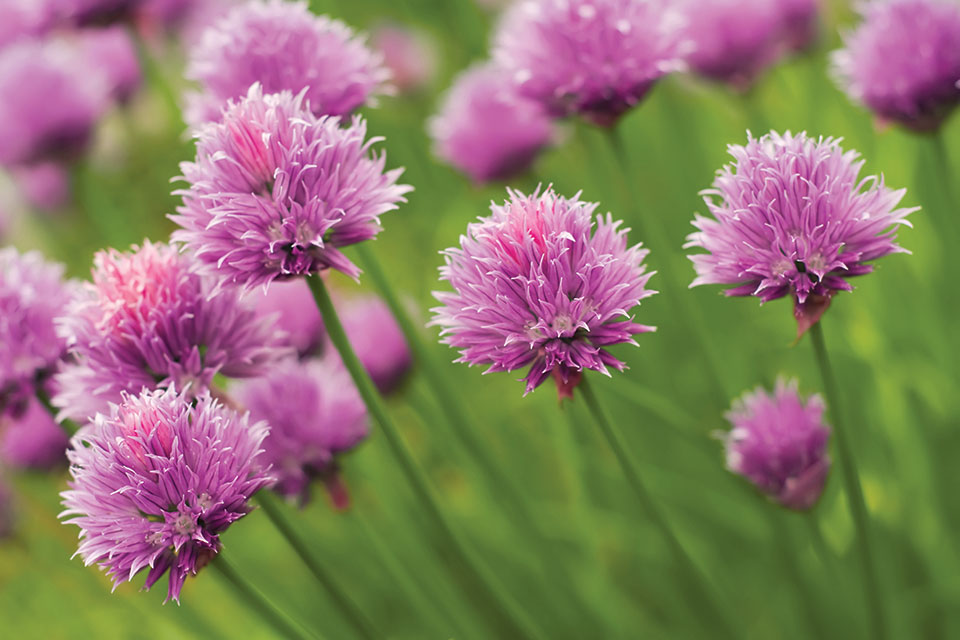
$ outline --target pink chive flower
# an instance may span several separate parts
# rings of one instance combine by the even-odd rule
[[[186,76],[202,87],[201,93],[189,95],[184,117],[194,126],[217,119],[228,100],[242,98],[253,83],[259,82],[267,93],[306,91],[306,102],[315,115],[346,116],[383,91],[390,74],[382,65],[381,57],[366,46],[365,41],[342,22],[310,13],[305,2],[269,1],[248,2],[237,7],[205,31],[199,43],[190,53]]]
[[[126,29],[118,26],[105,29],[86,30],[80,33],[80,44],[89,69],[101,75],[105,93],[116,102],[125,103],[136,93],[142,82],[142,76],[136,50]]]
[[[780,0],[779,3],[782,19],[781,41],[789,52],[802,52],[807,50],[815,43],[819,36],[820,26],[820,0]]]
[[[412,355],[403,333],[386,303],[374,295],[346,299],[340,308],[347,336],[358,358],[382,394],[387,394],[397,389],[412,366]]]
[[[915,131],[935,131],[960,102],[960,4],[939,0],[882,0],[861,5],[862,23],[844,36],[845,47],[832,54],[832,70],[837,82],[854,101],[864,104],[883,121],[893,121]]]
[[[457,78],[447,95],[439,113],[430,120],[429,127],[436,155],[468,175],[477,183],[508,179],[527,171],[536,157],[555,138],[555,131],[549,115],[540,103],[521,96],[507,74],[493,65],[487,64],[470,68]]]
[[[65,464],[68,439],[61,427],[57,425],[50,413],[36,398],[31,398],[23,412],[15,416],[0,417],[0,460],[15,468],[47,470]]]
[[[311,482],[316,479],[322,482],[336,508],[343,509],[349,505],[349,497],[339,472],[338,456],[357,446],[369,433],[366,408],[350,377],[337,358],[300,360],[289,360],[273,369],[266,376],[241,382],[233,387],[233,398],[250,411],[251,419],[266,421],[272,430],[263,445],[265,462],[272,465],[272,472],[278,479],[274,489],[280,494],[304,504],[309,500]]]
[[[172,246],[147,242],[125,254],[112,250],[98,253],[94,259],[93,280],[60,320],[58,330],[68,341],[72,361],[57,375],[58,391],[52,400],[66,418],[83,420],[108,410],[109,402],[120,402],[123,392],[137,393],[142,389],[175,387],[198,394],[209,388],[216,373],[235,378],[259,375],[290,351],[283,346],[285,336],[239,299],[239,293],[195,272],[193,258]]]
[[[45,35],[52,25],[52,17],[50,9],[46,2],[35,0],[2,0],[3,19],[0,23],[0,50],[18,39],[28,39],[35,38]]]
[[[530,366],[525,381],[528,394],[553,374],[561,397],[570,397],[584,370],[593,370],[608,375],[608,366],[621,371],[625,365],[605,349],[619,343],[637,344],[632,336],[655,328],[634,323],[630,311],[653,292],[645,287],[652,274],[642,263],[649,251],[627,244],[626,231],[608,215],[593,217],[597,204],[561,197],[550,188],[528,196],[508,188],[509,199],[503,205],[491,204],[492,215],[469,225],[459,245],[444,252],[446,264],[440,268],[441,279],[449,282],[454,292],[434,292],[441,305],[434,309],[433,325],[440,326],[444,342],[460,350],[458,362],[489,365],[488,372],[511,371]]]
[[[42,162],[37,164],[22,165],[11,168],[11,173],[16,182],[23,199],[29,207],[42,211],[51,211],[64,206],[70,201],[71,196],[69,172],[63,164],[56,162]]]
[[[524,95],[541,102],[556,116],[578,114],[600,125],[611,126],[624,113],[639,103],[657,80],[666,74],[686,68],[683,59],[688,47],[682,33],[682,17],[668,2],[661,0],[521,0],[506,9],[501,17],[494,41],[494,59],[511,73]]]
[[[338,118],[314,116],[306,106],[303,92],[296,96],[288,92],[266,95],[256,83],[243,100],[229,104],[220,123],[210,123],[199,130],[196,161],[181,164],[183,179],[190,187],[174,192],[184,198],[172,219],[183,228],[171,236],[191,248],[208,269],[226,280],[249,287],[334,268],[356,279],[360,271],[338,248],[371,239],[380,232],[379,215],[395,209],[412,187],[396,183],[403,169],[385,171],[386,155],[371,153],[371,148],[380,138],[366,139],[366,124],[358,115],[345,124]]]
[[[65,352],[65,341],[57,335],[54,321],[74,294],[72,286],[63,280],[64,269],[61,265],[47,262],[37,251],[21,254],[12,247],[0,249],[0,414],[9,413],[19,414],[26,409],[29,401],[45,384],[57,368]]]
[[[809,510],[819,499],[823,491],[830,466],[827,446],[830,430],[823,420],[824,404],[819,395],[813,395],[805,401],[798,395],[796,381],[787,382],[779,380],[772,395],[760,388],[737,399],[726,416],[733,428],[723,436],[729,470],[745,477],[760,490],[785,507],[795,510]]]
[[[88,566],[97,562],[117,584],[130,580],[142,570],[148,569],[144,588],[149,589],[169,571],[168,600],[178,600],[186,577],[196,574],[221,551],[220,533],[252,510],[248,500],[272,481],[258,455],[268,429],[264,423],[251,424],[247,416],[241,416],[204,394],[195,399],[171,389],[144,392],[138,396],[123,395],[121,405],[113,405],[108,414],[100,414],[73,438],[68,454],[72,479],[67,490],[62,493],[65,523],[80,527],[80,541],[77,552]]]
[[[383,24],[374,30],[371,37],[371,45],[382,55],[384,64],[389,72],[392,85],[400,92],[411,92],[422,88],[430,83],[436,72],[436,53],[434,44],[423,34],[401,25]]]
[[[326,335],[322,318],[308,284],[302,279],[274,283],[266,292],[259,288],[248,293],[246,297],[256,308],[258,315],[272,319],[277,327],[286,334],[286,344],[295,349],[301,358],[317,354],[323,346]]]
[[[892,253],[907,252],[894,242],[899,225],[911,226],[905,218],[916,209],[896,208],[906,191],[889,189],[877,176],[860,178],[863,162],[855,151],[844,151],[834,138],[814,140],[803,133],[796,136],[773,132],[758,139],[749,136],[747,146],[731,145],[728,150],[736,162],[719,170],[711,188],[702,192],[711,217],[697,215],[693,224],[698,230],[688,236],[685,248],[700,247],[708,252],[689,256],[698,275],[691,285],[719,284],[732,286],[725,293],[731,296],[756,296],[763,302],[789,296],[794,300],[799,336],[820,319],[835,293],[854,289],[846,279],[872,272],[872,261]]]

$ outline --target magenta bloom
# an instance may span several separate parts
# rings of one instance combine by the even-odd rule
[[[68,444],[67,436],[48,411],[37,399],[31,398],[23,412],[16,416],[0,417],[0,460],[14,467],[45,470],[53,468],[66,462],[65,452]]]
[[[199,394],[209,387],[216,373],[231,377],[257,376],[290,351],[283,346],[285,336],[270,323],[258,317],[253,308],[241,302],[236,289],[220,287],[217,282],[195,272],[193,258],[171,246],[146,242],[127,254],[111,250],[98,253],[94,260],[93,281],[60,321],[59,331],[68,339],[72,360],[57,377],[59,389],[53,401],[66,417],[83,420],[108,410],[109,403],[121,401],[122,392],[137,393],[142,389],[174,387]]]
[[[718,172],[712,188],[702,192],[712,218],[697,215],[693,225],[699,230],[689,235],[686,247],[701,247],[708,252],[690,256],[698,275],[690,287],[705,284],[730,285],[727,296],[756,296],[765,302],[790,295],[794,299],[799,336],[820,319],[836,291],[853,291],[848,278],[872,272],[871,261],[889,254],[905,251],[894,242],[897,229],[914,209],[896,208],[906,191],[889,189],[879,177],[860,178],[863,162],[854,151],[844,152],[837,140],[773,133],[757,139],[750,137],[746,146],[732,145],[728,148],[735,161]]]
[[[71,195],[69,174],[67,168],[60,163],[54,162],[43,162],[35,164],[15,166],[11,169],[11,173],[15,179],[22,197],[31,208],[42,211],[51,211],[64,206],[70,201]]]
[[[881,119],[896,122],[916,131],[935,131],[960,102],[960,5],[954,2],[935,0],[883,0],[861,5],[864,21],[845,37],[845,48],[833,53],[833,70],[838,82],[852,99],[867,106]]]
[[[371,154],[371,145],[380,139],[366,139],[366,123],[357,116],[345,127],[338,118],[316,117],[305,107],[303,93],[296,96],[288,92],[264,96],[259,85],[253,85],[245,99],[229,105],[219,123],[209,123],[198,132],[196,161],[180,164],[189,188],[176,191],[184,200],[173,220],[184,228],[173,233],[173,238],[183,242],[213,271],[226,280],[249,287],[299,275],[309,275],[332,267],[356,278],[360,270],[339,251],[340,247],[371,239],[380,232],[379,215],[395,209],[412,187],[396,184],[403,169],[384,171],[386,156]]]
[[[169,570],[168,599],[178,600],[185,580],[208,564],[221,549],[219,534],[252,510],[248,502],[257,491],[271,483],[258,455],[268,429],[264,423],[253,423],[204,394],[194,400],[173,390],[145,391],[139,396],[124,396],[121,406],[112,406],[109,415],[102,414],[73,438],[68,454],[73,480],[62,494],[65,522],[79,526],[81,540],[77,552],[87,565],[99,563],[116,584],[132,580],[137,573],[149,567],[144,588],[149,589]]]
[[[81,45],[90,69],[100,74],[103,78],[105,94],[114,100],[121,103],[127,102],[139,88],[142,82],[142,77],[136,50],[127,31],[121,27],[112,27],[107,29],[88,30],[81,32]]]
[[[340,307],[344,325],[347,336],[357,356],[380,391],[386,394],[396,389],[412,365],[412,358],[409,347],[401,330],[389,308],[383,300],[374,296],[365,296],[346,300]]]
[[[237,7],[207,30],[191,54],[186,76],[202,85],[202,93],[189,96],[185,119],[194,126],[219,118],[220,112],[229,99],[241,99],[253,83],[259,82],[267,93],[291,92],[295,95],[306,88],[306,103],[315,115],[347,115],[382,91],[390,73],[382,66],[380,55],[369,49],[361,38],[342,22],[310,13],[306,3],[269,0],[249,2]]]
[[[436,52],[432,42],[427,39],[425,35],[400,25],[383,24],[372,33],[372,46],[382,55],[384,64],[390,73],[391,83],[401,92],[417,90],[429,84],[436,72]]]
[[[785,507],[796,510],[808,510],[817,502],[823,490],[830,466],[830,460],[827,451],[829,428],[823,421],[824,405],[820,396],[814,395],[805,401],[798,396],[796,380],[789,383],[779,380],[772,396],[760,388],[734,401],[732,408],[725,416],[734,428],[724,436],[728,469],[745,477],[763,492]]]
[[[56,333],[54,320],[68,303],[73,289],[63,281],[63,268],[60,264],[47,263],[39,252],[20,254],[12,247],[0,249],[0,413],[21,413],[27,406],[28,401],[55,371],[65,351],[65,342]]]
[[[295,349],[301,358],[316,354],[322,346],[326,335],[322,318],[308,284],[302,279],[277,282],[265,291],[258,288],[248,293],[246,297],[253,303],[259,315],[271,318],[276,326],[286,334],[286,344]]]
[[[342,509],[348,505],[349,498],[339,474],[337,456],[351,449],[361,442],[369,433],[366,408],[350,377],[338,359],[325,358],[302,361],[290,360],[272,370],[265,376],[240,383],[234,387],[234,398],[249,410],[253,419],[262,420],[270,425],[270,433],[264,442],[263,460],[272,465],[272,473],[279,479],[273,489],[285,496],[299,499],[301,504],[309,501],[311,480],[320,479],[328,491],[335,507]]]
[[[429,127],[436,154],[480,183],[508,179],[526,171],[542,149],[549,145],[554,137],[554,128],[549,116],[541,104],[521,96],[505,72],[489,64],[469,68],[457,78],[446,97],[440,113],[430,120]]]
[[[541,102],[556,116],[579,114],[600,125],[609,126],[644,97],[656,80],[668,73],[684,69],[683,57],[688,47],[681,34],[682,19],[665,0],[520,0],[508,8],[502,15],[495,38],[494,57],[513,76],[523,94]]]
[[[608,346],[623,343],[636,344],[632,336],[655,328],[634,323],[629,311],[655,292],[645,287],[652,274],[642,263],[648,252],[638,244],[628,248],[626,232],[609,214],[592,219],[596,204],[560,197],[551,189],[528,196],[508,188],[509,200],[502,205],[491,204],[492,215],[469,225],[460,247],[445,250],[446,264],[440,268],[441,279],[449,281],[455,291],[434,293],[442,306],[432,309],[436,313],[431,323],[442,327],[443,342],[461,350],[458,362],[490,365],[488,371],[511,371],[530,365],[525,381],[527,394],[553,374],[562,397],[570,397],[584,370],[594,370],[608,375],[607,366],[622,370],[625,365],[606,350]]]

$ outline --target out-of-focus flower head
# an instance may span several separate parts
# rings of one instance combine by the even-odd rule
[[[894,242],[897,229],[915,209],[896,208],[906,191],[889,189],[877,176],[859,177],[863,162],[855,151],[844,151],[837,140],[772,132],[758,139],[749,136],[747,146],[729,145],[729,151],[735,162],[720,169],[711,188],[702,192],[711,217],[697,215],[693,225],[699,230],[689,235],[686,247],[701,247],[708,252],[690,256],[698,275],[691,285],[714,284],[732,285],[725,293],[732,296],[755,296],[764,302],[791,295],[794,301],[799,336],[820,319],[837,291],[853,291],[848,278],[872,272],[872,260],[904,250]]]
[[[818,40],[820,28],[820,0],[779,0],[779,4],[782,18],[782,26],[781,41],[788,51],[795,52],[802,52],[809,49]]]
[[[744,476],[759,489],[785,507],[796,510],[806,510],[816,504],[822,494],[830,466],[827,450],[829,431],[823,420],[824,404],[817,394],[804,401],[798,394],[796,381],[787,382],[779,380],[773,395],[759,388],[734,401],[732,408],[725,416],[734,428],[724,435],[728,468],[733,472]]]
[[[246,297],[252,302],[261,316],[272,318],[278,328],[284,331],[287,337],[285,342],[297,351],[298,355],[302,358],[317,354],[321,350],[326,335],[322,318],[308,284],[301,279],[275,283],[265,291],[258,288],[248,293]]]
[[[54,17],[58,22],[69,25],[82,27],[97,26],[104,26],[128,19],[142,0],[46,0]]]
[[[305,2],[288,2],[284,0],[251,1],[237,7],[206,30],[191,53],[186,75],[201,85],[201,92],[189,95],[184,117],[194,126],[217,119],[228,100],[242,98],[254,82],[261,83],[265,93],[289,92],[296,94],[306,89],[306,103],[316,116],[331,115],[347,115],[379,93],[383,93],[390,73],[382,66],[381,56],[367,47],[364,41],[342,22],[310,13]]]
[[[837,82],[853,100],[865,105],[874,112],[881,121],[892,121],[914,130],[923,132],[936,130],[960,102],[960,3],[942,0],[881,0],[860,5],[863,22],[844,37],[845,47],[832,54],[832,70]]]
[[[556,134],[549,115],[540,103],[521,96],[506,72],[489,63],[470,68],[458,77],[449,91],[439,113],[430,120],[429,127],[436,154],[480,183],[511,178],[528,170],[539,152],[549,145]]]
[[[60,162],[42,162],[37,164],[15,166],[11,169],[11,173],[15,180],[24,201],[33,209],[43,211],[49,211],[57,209],[67,204],[71,196],[69,172]]]
[[[112,27],[105,29],[84,30],[78,34],[88,69],[102,76],[105,92],[112,99],[121,103],[128,101],[139,88],[142,82],[141,70],[135,47],[127,31],[121,27]]]
[[[0,416],[0,460],[15,468],[47,470],[66,463],[65,451],[69,440],[61,427],[57,425],[50,413],[36,398],[31,398],[23,412],[18,415]]]
[[[185,580],[208,564],[221,549],[219,534],[252,510],[248,500],[272,481],[258,455],[269,428],[263,423],[251,424],[247,416],[240,416],[206,395],[194,399],[170,389],[123,396],[121,405],[112,405],[109,414],[101,414],[73,438],[68,454],[73,478],[63,496],[65,522],[80,527],[78,553],[87,565],[98,563],[117,584],[130,580],[143,569],[149,569],[144,588],[150,588],[169,571],[168,600],[178,600]]]
[[[412,365],[412,355],[403,333],[386,303],[377,297],[371,295],[347,299],[340,307],[347,336],[357,356],[380,391],[386,394],[396,389]]]
[[[17,40],[36,38],[44,35],[52,27],[52,16],[47,2],[36,0],[2,0],[2,21],[0,21],[0,49]]]
[[[382,24],[372,32],[371,45],[382,55],[384,64],[390,73],[391,84],[402,92],[414,91],[428,85],[436,73],[437,53],[434,43],[423,33],[398,24]]]
[[[172,237],[185,243],[209,269],[228,281],[250,287],[334,268],[354,278],[361,272],[338,248],[371,239],[380,232],[379,215],[395,209],[412,187],[396,183],[403,169],[385,171],[386,155],[371,153],[371,147],[379,138],[366,139],[366,123],[357,115],[347,124],[334,117],[314,116],[306,106],[303,92],[296,96],[288,92],[264,95],[259,85],[253,85],[245,98],[229,105],[219,123],[210,123],[197,132],[197,160],[180,164],[188,188],[174,192],[184,198],[172,219],[182,227]]]
[[[455,291],[434,293],[440,303],[431,324],[442,327],[443,342],[461,350],[458,362],[490,365],[487,372],[510,371],[530,366],[526,379],[527,394],[553,374],[561,397],[569,397],[585,369],[608,374],[608,366],[622,371],[624,364],[605,349],[613,344],[634,343],[634,335],[655,329],[634,322],[630,312],[643,299],[655,293],[646,287],[651,274],[642,262],[649,251],[627,244],[626,230],[610,215],[593,217],[597,204],[579,201],[579,194],[568,200],[550,189],[528,195],[508,189],[509,199],[503,205],[491,204],[492,215],[469,225],[457,248],[445,250],[446,265],[440,268],[441,279],[448,281]]]

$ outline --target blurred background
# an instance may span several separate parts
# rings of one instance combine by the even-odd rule
[[[848,2],[824,4],[821,36],[812,50],[774,65],[746,94],[687,75],[668,76],[621,123],[627,166],[617,159],[602,129],[565,121],[558,143],[540,156],[529,174],[509,183],[524,192],[551,182],[559,193],[596,202],[632,227],[631,240],[645,242],[659,295],[644,301],[636,319],[659,331],[615,352],[631,368],[611,379],[593,377],[594,388],[623,431],[652,491],[676,525],[682,541],[713,580],[745,638],[863,637],[865,613],[851,521],[836,469],[812,514],[787,513],[726,470],[717,432],[732,398],[757,385],[771,386],[779,374],[798,378],[803,393],[819,391],[820,382],[808,339],[795,343],[795,322],[786,298],[760,307],[754,298],[726,299],[717,287],[685,288],[694,274],[681,246],[715,171],[728,161],[726,146],[771,129],[844,138],[843,146],[863,153],[866,174],[882,173],[889,186],[908,188],[903,206],[923,206],[898,238],[911,253],[882,259],[873,276],[857,279],[855,293],[839,295],[823,321],[874,527],[890,623],[895,637],[960,638],[960,560],[956,544],[960,507],[954,494],[960,453],[958,284],[960,261],[952,258],[958,220],[960,117],[949,121],[941,133],[947,165],[933,137],[875,125],[870,113],[850,101],[827,76],[827,53],[840,46],[840,30],[856,21]],[[539,533],[524,525],[451,433],[424,379],[415,369],[389,403],[408,443],[468,539],[550,638],[709,638],[698,624],[664,542],[642,513],[581,400],[560,406],[549,384],[524,399],[516,374],[481,375],[481,369],[449,364],[455,353],[437,342],[435,329],[421,332],[506,480],[527,502],[539,523]],[[94,251],[169,237],[178,163],[194,156],[172,98],[187,86],[182,74],[188,30],[151,33],[143,86],[101,119],[90,154],[69,173],[67,198],[46,211],[31,205],[15,175],[0,174],[0,203],[6,222],[1,241],[66,264],[71,277],[88,278]],[[425,126],[457,72],[486,57],[497,8],[466,0],[324,0],[310,6],[367,33],[388,22],[415,29],[428,44],[437,65],[425,85],[362,108],[371,135],[383,136],[389,167],[405,166],[404,181],[416,187],[407,204],[383,218],[385,229],[373,244],[393,286],[414,304],[420,325],[428,320],[442,249],[456,244],[466,225],[505,197],[503,184],[478,186],[434,156]],[[110,593],[110,582],[75,557],[77,530],[56,521],[67,469],[52,473],[8,472],[12,533],[0,542],[0,624],[18,638],[271,638],[273,633],[208,571],[188,581],[180,605],[162,605],[164,589],[141,593],[142,576]],[[350,595],[390,638],[490,637],[485,613],[461,601],[434,552],[432,534],[377,430],[342,465],[354,501],[349,511],[337,514],[322,498],[290,516]],[[222,541],[234,563],[269,597],[325,638],[352,638],[353,631],[259,510],[225,532]],[[368,279],[333,278],[343,291],[373,290]],[[660,231],[646,238],[642,234],[657,219]],[[543,559],[561,571],[545,574]]]

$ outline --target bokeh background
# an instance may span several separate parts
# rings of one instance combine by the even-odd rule
[[[769,503],[724,468],[721,444],[713,437],[733,396],[783,375],[799,378],[802,392],[819,391],[820,382],[808,339],[795,343],[795,322],[786,299],[760,307],[754,299],[725,299],[717,287],[686,288],[694,273],[681,247],[694,213],[704,209],[698,193],[727,159],[726,146],[773,128],[836,137],[865,156],[867,173],[882,173],[890,186],[907,188],[905,206],[923,206],[899,240],[913,255],[893,255],[835,300],[823,321],[874,527],[889,619],[895,638],[960,638],[960,505],[956,497],[960,452],[960,382],[956,242],[960,237],[960,117],[946,124],[941,141],[875,125],[868,112],[851,104],[826,75],[827,53],[839,46],[839,30],[855,19],[848,2],[825,2],[822,38],[814,51],[773,67],[747,96],[684,75],[667,78],[621,124],[627,163],[619,162],[602,130],[577,123],[564,123],[561,142],[538,160],[532,174],[511,184],[526,191],[551,182],[560,193],[599,202],[634,229],[630,238],[651,247],[652,285],[662,293],[643,302],[637,321],[658,326],[659,331],[615,352],[631,369],[610,379],[594,377],[594,387],[624,432],[650,486],[746,638],[849,638],[867,633],[853,529],[836,468],[813,514],[791,514]],[[699,625],[665,544],[641,511],[581,400],[560,406],[550,384],[524,399],[518,377],[448,364],[455,355],[426,327],[421,331],[500,472],[536,515],[539,532],[523,524],[444,422],[425,380],[416,370],[389,404],[410,446],[468,539],[550,638],[709,638]],[[21,638],[269,638],[273,633],[208,571],[187,582],[180,605],[162,605],[164,589],[141,593],[142,577],[114,591],[99,571],[73,559],[77,530],[56,521],[67,472],[5,474],[14,489],[15,529],[0,547],[0,635]],[[468,0],[324,0],[310,5],[364,31],[388,20],[422,29],[436,48],[437,74],[428,87],[363,109],[371,134],[384,136],[389,166],[406,166],[405,181],[416,188],[400,211],[384,216],[385,229],[373,245],[395,289],[411,300],[423,324],[428,316],[443,248],[454,245],[467,224],[505,196],[503,185],[476,186],[433,156],[424,126],[454,74],[486,55],[493,12]],[[318,555],[383,632],[393,638],[493,637],[485,611],[461,600],[436,556],[431,531],[378,432],[343,462],[354,506],[340,515],[321,499],[291,515]],[[91,158],[72,174],[73,204],[52,214],[20,213],[3,241],[67,264],[70,276],[88,278],[92,254],[103,247],[166,239],[173,226],[165,217],[176,205],[170,180],[193,150],[161,86],[182,87],[183,52],[171,41],[142,91],[101,123]],[[338,611],[259,510],[223,534],[226,553],[260,590],[325,638],[353,638]],[[339,280],[342,290],[372,290],[369,281]]]

